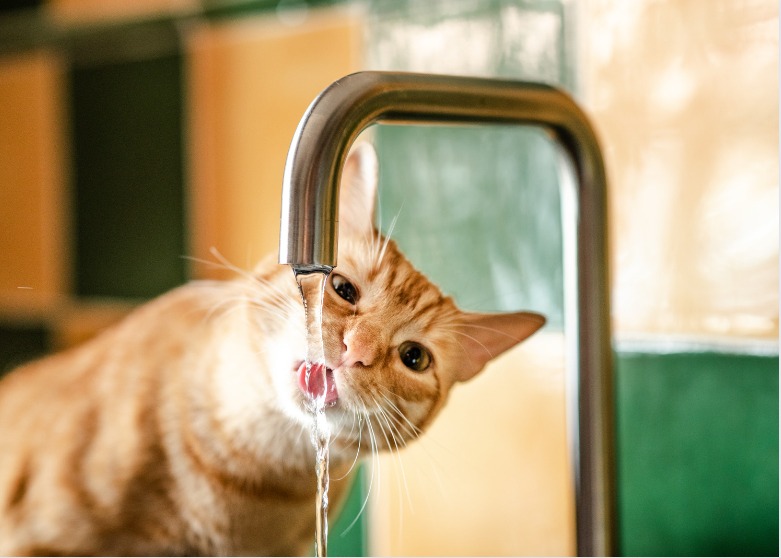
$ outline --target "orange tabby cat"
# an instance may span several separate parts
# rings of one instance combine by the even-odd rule
[[[122,322],[81,347],[21,367],[0,381],[0,555],[150,555],[231,554],[285,555],[306,553],[314,538],[315,462],[301,364],[305,357],[304,312],[292,271],[270,259],[232,282],[193,282],[141,307]],[[475,314],[462,312],[402,256],[395,245],[373,229],[371,220],[376,181],[376,162],[369,146],[355,149],[345,165],[340,228],[340,260],[326,287],[323,324],[327,377],[327,414],[333,433],[331,448],[331,499],[338,502],[346,487],[357,455],[403,445],[418,436],[442,407],[452,384],[472,378],[488,360],[525,339],[543,325],[544,319],[535,313]]]

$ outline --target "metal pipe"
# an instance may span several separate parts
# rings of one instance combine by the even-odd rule
[[[566,315],[576,338],[573,344],[576,355],[568,355],[568,382],[572,395],[568,401],[571,455],[576,496],[576,538],[578,555],[611,555],[615,553],[615,525],[613,387],[609,313],[607,247],[606,178],[601,153],[594,133],[584,113],[567,94],[551,86],[505,80],[389,72],[361,72],[341,78],[323,91],[309,106],[297,128],[288,155],[284,173],[279,261],[300,268],[336,267],[340,173],[349,148],[361,131],[373,123],[418,124],[492,124],[537,126],[547,130],[573,164],[578,184],[574,196],[574,250],[565,250],[575,261],[566,263],[578,292]]]

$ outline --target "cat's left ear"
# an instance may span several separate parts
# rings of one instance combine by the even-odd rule
[[[340,186],[339,230],[340,236],[344,234],[362,235],[372,230],[374,222],[374,209],[377,192],[378,176],[378,166],[376,153],[371,143],[361,142],[354,145],[348,155],[343,168]]]
[[[458,338],[463,349],[465,358],[457,376],[458,381],[465,381],[475,376],[488,362],[524,340],[541,328],[546,322],[545,317],[540,314],[529,312],[486,314],[480,313],[463,313],[463,320],[458,328]]]

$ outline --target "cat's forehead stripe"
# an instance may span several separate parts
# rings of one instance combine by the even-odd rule
[[[438,315],[448,316],[452,305],[449,298],[442,295],[439,289],[412,265],[399,251],[394,242],[390,240],[383,260],[383,264],[379,269],[373,268],[375,280],[381,284],[387,298],[402,306],[409,308],[413,313],[410,319],[427,322],[423,326],[427,329]]]
[[[402,269],[400,273],[395,269],[388,278],[385,284],[385,288],[389,298],[400,305],[405,306],[417,314],[422,307],[427,307],[440,301],[442,297],[438,289],[429,282],[407,262],[401,262],[406,269]]]

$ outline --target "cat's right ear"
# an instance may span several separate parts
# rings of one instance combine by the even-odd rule
[[[377,192],[378,174],[377,156],[372,145],[368,143],[362,142],[353,146],[345,162],[342,173],[340,189],[339,228],[340,236],[345,234],[362,235],[372,230],[374,222],[374,209]]]
[[[546,323],[546,319],[543,315],[533,312],[498,313],[490,314],[463,312],[462,317],[462,322],[456,330],[463,353],[459,371],[457,377],[458,381],[467,381],[476,375],[489,361],[515,346],[536,332]]]

